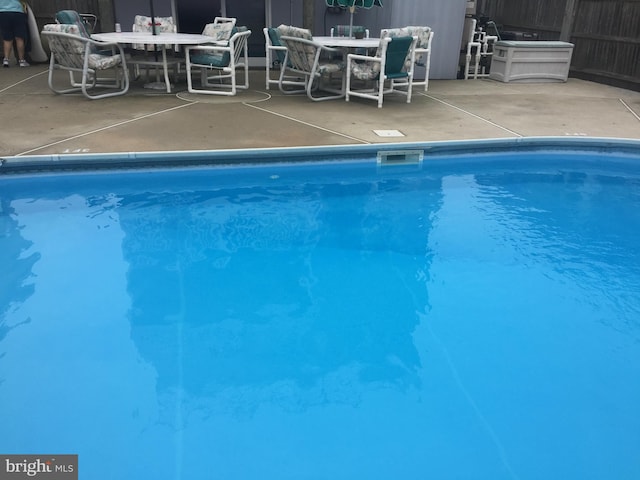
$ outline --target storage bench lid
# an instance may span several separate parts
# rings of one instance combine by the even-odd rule
[[[575,46],[571,43],[559,41],[502,41],[502,40],[495,43],[494,46],[510,47],[527,48],[572,48]]]

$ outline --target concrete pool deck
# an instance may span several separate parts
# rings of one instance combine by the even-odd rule
[[[0,70],[0,108],[2,112],[2,125],[0,129],[0,157],[84,153],[176,151],[367,144],[552,136],[578,136],[640,139],[640,93],[572,78],[566,83],[548,83],[526,84],[502,83],[488,79],[470,80],[431,80],[428,93],[416,87],[411,104],[406,104],[402,95],[386,95],[383,108],[378,109],[373,101],[359,99],[312,102],[304,95],[283,95],[277,89],[265,90],[263,69],[251,70],[251,88],[233,97],[188,94],[185,83],[179,83],[173,94],[143,89],[143,81],[134,81],[128,95],[92,101],[81,95],[54,95],[47,86],[47,65],[40,64],[27,68],[12,67]]]

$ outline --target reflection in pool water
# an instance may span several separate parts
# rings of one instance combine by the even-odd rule
[[[378,170],[368,162],[292,167],[279,166],[0,178],[3,284],[0,308],[0,451],[7,453],[79,453],[81,478],[165,478],[351,478],[636,478],[640,473],[637,406],[640,402],[640,251],[640,172],[636,166],[608,171],[605,164],[561,163],[503,163],[445,162],[414,169]]]

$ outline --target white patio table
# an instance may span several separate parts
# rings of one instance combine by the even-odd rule
[[[349,49],[362,48],[369,49],[378,47],[380,42],[380,38],[364,38],[360,39],[347,37],[331,36],[314,36],[313,40],[322,45],[330,47]]]
[[[164,83],[167,93],[171,93],[172,86],[169,79],[167,58],[166,51],[166,45],[187,45],[218,44],[222,43],[211,37],[199,34],[175,33],[161,33],[154,35],[150,32],[110,32],[106,33],[93,34],[92,38],[99,41],[110,42],[114,42],[120,44],[139,44],[156,45],[160,47],[160,51],[162,58],[162,62],[164,78]],[[155,89],[155,86],[150,87]]]

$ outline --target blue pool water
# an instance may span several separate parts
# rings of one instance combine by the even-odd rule
[[[638,159],[594,153],[579,155],[544,153],[464,156],[427,161],[421,166],[379,167],[372,161],[116,172],[17,175],[0,177],[0,261],[0,453],[78,453],[82,479],[495,479],[640,479],[640,163]]]

